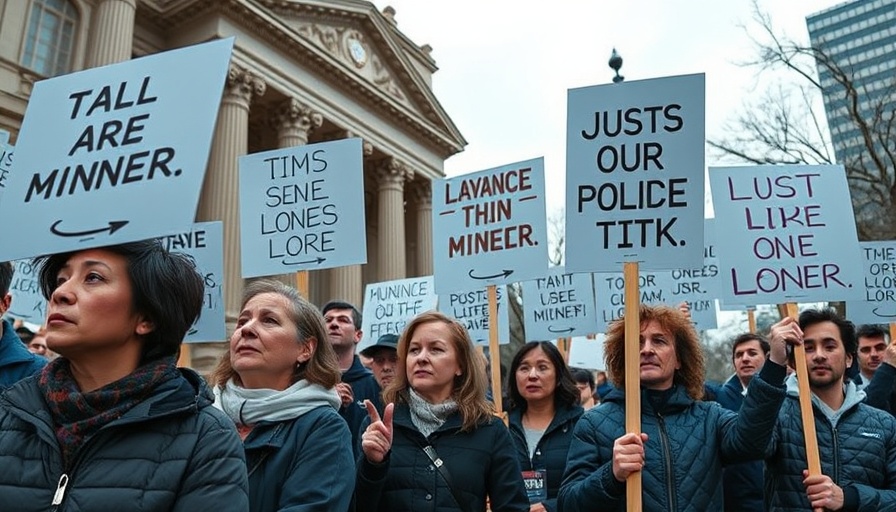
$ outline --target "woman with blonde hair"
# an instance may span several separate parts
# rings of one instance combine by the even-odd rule
[[[366,403],[371,422],[362,436],[362,456],[358,463],[356,498],[357,512],[411,510],[485,511],[487,498],[493,512],[528,511],[529,505],[511,440],[504,424],[492,414],[492,406],[486,399],[487,380],[467,330],[458,321],[432,310],[417,316],[405,328],[399,340],[398,351],[399,361],[395,379],[384,392],[384,402],[388,403],[381,420],[372,404]]]
[[[326,340],[326,332],[321,314],[294,289],[277,281],[261,280],[249,284],[245,289],[241,308],[228,352],[223,356],[213,375],[216,405],[233,420],[243,440],[249,475],[250,511],[255,512],[286,510],[297,512],[348,510],[355,482],[345,476],[354,470],[350,433],[345,422],[339,415],[340,400],[335,390],[340,375],[334,351]]]

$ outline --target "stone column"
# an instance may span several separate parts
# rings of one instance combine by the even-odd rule
[[[432,222],[432,188],[430,180],[424,178],[414,181],[410,189],[413,199],[416,215],[416,223],[415,227],[416,237],[416,271],[418,276],[433,275]]]
[[[291,98],[278,105],[272,110],[271,123],[277,134],[278,148],[286,148],[304,145],[308,143],[309,135],[322,125],[323,119],[322,115],[293,98]],[[291,286],[297,287],[297,273],[277,275],[275,278]],[[317,272],[307,272],[311,274],[320,274]],[[311,283],[309,279],[309,289]]]
[[[405,240],[404,189],[405,182],[412,178],[413,174],[404,163],[394,158],[388,158],[377,168],[378,222],[379,227],[377,248],[378,276],[379,282],[406,278]]]
[[[100,0],[95,7],[93,22],[91,26],[90,44],[87,53],[86,66],[90,68],[129,60],[132,55],[136,4],[136,0]]]
[[[249,107],[253,98],[263,95],[266,89],[265,81],[252,72],[231,64],[228,74],[219,111],[208,164],[197,214],[197,221],[219,220],[223,222],[224,298],[227,333],[231,332],[239,312],[243,283],[241,276],[240,231],[238,183],[238,157],[247,153]],[[200,352],[206,344],[196,344],[193,359],[194,368],[208,370],[207,361],[201,359]]]

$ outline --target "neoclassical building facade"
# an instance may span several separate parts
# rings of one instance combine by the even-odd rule
[[[433,94],[430,80],[437,69],[428,45],[418,46],[398,29],[393,8],[378,11],[372,3],[360,0],[0,0],[0,128],[10,132],[14,144],[34,82],[45,78],[220,38],[235,37],[235,46],[221,103],[197,214],[196,221],[224,221],[225,305],[228,327],[235,319],[244,283],[240,275],[238,184],[238,157],[248,153],[351,137],[363,138],[366,233],[368,264],[310,272],[307,279],[308,296],[316,304],[339,298],[361,305],[364,284],[432,273],[431,180],[443,176],[444,160],[465,147],[466,141]],[[193,366],[208,369],[221,347],[194,347]],[[294,275],[280,277],[294,283]]]

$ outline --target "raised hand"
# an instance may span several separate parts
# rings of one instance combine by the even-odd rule
[[[344,382],[340,382],[336,384],[336,390],[338,394],[343,408],[349,405],[354,401],[353,396],[353,391],[350,385]]]
[[[801,345],[803,342],[803,333],[797,320],[791,317],[786,317],[770,328],[769,335],[770,348],[769,359],[777,364],[786,366],[787,360],[786,345]]]
[[[643,469],[645,460],[643,443],[647,442],[648,436],[644,433],[638,434],[632,433],[628,433],[615,440],[613,450],[613,454],[612,469],[614,477],[620,482],[624,482],[630,474]]]
[[[365,400],[364,404],[367,410],[370,420],[370,424],[362,435],[362,440],[361,447],[366,459],[372,463],[381,463],[391,448],[393,432],[393,426],[392,422],[394,406],[392,403],[386,405],[382,419],[380,417],[375,407],[369,400]]]

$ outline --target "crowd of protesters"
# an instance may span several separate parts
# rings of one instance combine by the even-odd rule
[[[261,279],[247,285],[228,349],[207,381],[193,371],[175,365],[182,341],[202,307],[203,282],[190,258],[167,252],[158,241],[143,241],[38,258],[40,287],[48,301],[46,325],[26,331],[3,319],[0,328],[0,509],[14,511],[377,511],[461,511],[530,512],[626,510],[628,477],[640,473],[643,511],[896,510],[896,345],[879,326],[856,327],[831,309],[809,310],[774,324],[766,334],[746,333],[732,340],[733,376],[707,396],[702,347],[685,308],[641,305],[639,312],[640,433],[628,432],[625,425],[625,323],[620,319],[609,326],[605,346],[607,374],[569,368],[555,344],[531,340],[514,353],[506,380],[507,416],[496,415],[488,390],[488,370],[462,323],[434,310],[414,317],[399,335],[385,335],[356,355],[361,336],[361,314],[353,304],[336,301],[317,309],[289,285]],[[804,348],[821,472],[809,473],[793,356],[793,346]],[[12,264],[0,263],[0,315],[9,309]]]

